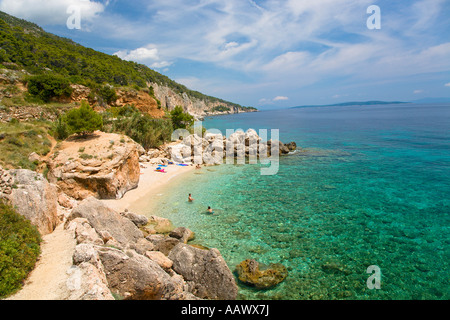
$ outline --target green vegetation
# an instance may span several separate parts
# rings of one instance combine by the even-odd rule
[[[73,90],[70,86],[70,81],[63,77],[59,75],[53,74],[43,74],[28,78],[28,91],[30,94],[39,98],[45,102],[49,102],[51,98],[66,97],[70,97]]]
[[[227,112],[231,110],[230,108],[222,105],[220,106],[214,107],[212,110],[212,112]]]
[[[64,117],[62,121],[66,122],[69,132],[74,133],[85,136],[97,130],[101,129],[103,125],[103,121],[102,116],[93,110],[86,101],[83,101],[80,108],[70,110]]]
[[[40,247],[41,237],[36,227],[32,226],[30,222],[20,215],[16,213],[14,209],[0,201],[0,298],[6,297],[12,294],[20,288],[23,281],[34,267],[40,252]]]
[[[118,97],[117,96],[115,91],[113,87],[105,85],[99,89],[98,90],[98,94],[101,99],[107,104],[111,104],[112,102],[116,101]]]
[[[172,119],[154,119],[146,114],[143,115],[138,109],[132,106],[126,106],[121,108],[112,108],[103,114],[103,118],[104,126],[103,130],[107,132],[111,132],[123,134],[128,136],[138,143],[142,145],[145,149],[156,148],[168,141],[170,141],[173,130]]]
[[[51,143],[48,138],[48,134],[51,126],[48,122],[38,121],[26,123],[21,123],[14,118],[10,123],[0,123],[0,164],[5,167],[12,168],[20,168],[32,170],[36,170],[37,163],[31,162],[28,158],[31,153],[34,152],[41,156],[46,155],[50,152],[51,147]]]
[[[173,127],[175,130],[180,128],[185,129],[193,125],[194,121],[194,117],[189,114],[185,112],[181,106],[176,106],[175,109],[170,112],[170,115],[172,119]]]
[[[167,86],[177,93],[186,93],[189,97],[201,99],[210,102],[222,102],[229,105],[240,107],[238,104],[234,104],[221,99],[205,95],[197,91],[193,91],[144,65],[133,62],[125,61],[116,56],[105,54],[82,46],[70,40],[46,32],[36,25],[0,12],[0,63],[11,69],[24,69],[30,73],[36,75],[52,73],[61,75],[73,83],[84,85],[96,90],[106,84],[117,86],[125,86],[145,88],[149,82]]]

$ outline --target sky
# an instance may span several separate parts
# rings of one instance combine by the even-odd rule
[[[68,38],[93,49],[144,64],[193,90],[246,106],[253,106],[261,109],[338,103],[350,101],[382,100],[387,101],[412,101],[430,97],[450,97],[450,0],[412,0],[408,1],[374,0],[103,0],[0,0],[0,10],[38,24],[47,31]],[[374,5],[379,8],[379,12],[367,9]],[[79,26],[73,26],[73,21],[79,21]],[[379,21],[378,28],[370,27]]]

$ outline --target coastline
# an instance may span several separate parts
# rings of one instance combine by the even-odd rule
[[[186,166],[170,165],[165,168],[167,172],[165,173],[155,172],[157,165],[141,164],[140,174],[141,174],[138,187],[127,192],[121,199],[100,200],[114,210],[121,212],[138,208],[143,208],[137,204],[144,202],[149,202],[148,198],[152,198],[159,194],[163,188],[167,188],[170,184],[176,181],[189,172],[196,169],[194,166]],[[135,212],[141,214],[143,212]]]

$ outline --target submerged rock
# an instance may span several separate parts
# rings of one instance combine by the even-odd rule
[[[236,266],[236,272],[237,270],[239,280],[247,284],[254,286],[259,289],[266,289],[271,288],[277,285],[283,281],[287,277],[288,273],[287,269],[281,264],[271,264],[266,268],[261,269],[259,264],[256,260],[252,259],[247,259],[242,262]]]

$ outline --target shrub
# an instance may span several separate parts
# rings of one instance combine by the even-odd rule
[[[70,81],[62,76],[58,75],[46,74],[42,74],[28,78],[28,92],[32,95],[38,97],[45,102],[49,102],[51,98],[56,97],[60,97],[64,96],[69,97],[72,93],[73,90],[70,86]]]
[[[98,92],[99,96],[108,104],[110,104],[118,99],[117,95],[113,87],[111,87],[106,85],[102,87],[98,90]]]
[[[227,112],[231,110],[230,108],[222,105],[218,106],[217,106],[212,109],[213,112]]]
[[[67,139],[68,138],[70,134],[68,126],[63,116],[60,116],[54,124],[53,127],[53,131],[56,139],[63,140]]]
[[[33,226],[30,222],[20,215],[15,212],[13,208],[0,201],[0,299],[13,293],[20,288],[22,282],[33,268],[40,253],[40,246],[41,238],[37,228]]]
[[[180,128],[185,129],[191,126],[194,122],[194,117],[189,114],[184,112],[183,108],[180,106],[176,106],[174,110],[170,112],[170,115],[172,120],[173,126],[175,130]]]
[[[128,136],[140,144],[146,149],[158,147],[164,143],[170,141],[173,130],[172,121],[169,119],[154,119],[147,115],[141,114],[139,110],[132,106],[127,106],[120,108],[111,108],[108,112],[104,114],[105,120],[105,128],[110,132],[120,133]],[[113,121],[110,117],[111,116],[115,118]],[[126,142],[124,138],[122,142]]]
[[[97,130],[101,129],[103,125],[103,121],[102,116],[93,110],[86,101],[83,101],[80,108],[70,110],[65,116],[65,120],[68,126],[69,130],[73,133],[80,134],[85,136]]]

